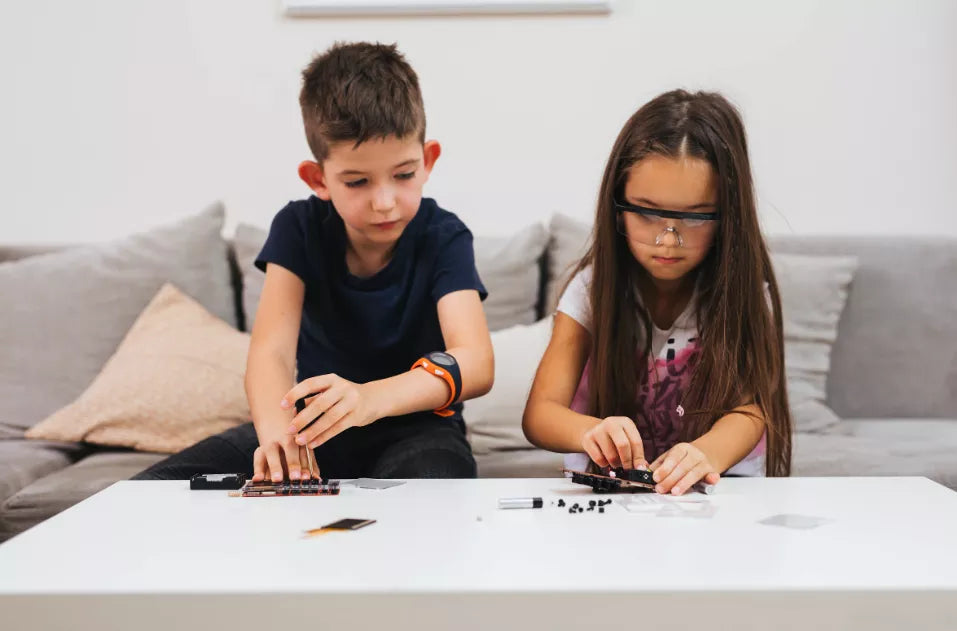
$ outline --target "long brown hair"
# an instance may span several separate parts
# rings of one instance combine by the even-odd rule
[[[645,105],[626,122],[615,143],[603,174],[590,247],[574,271],[592,267],[590,294],[594,331],[591,350],[590,412],[599,417],[618,415],[638,419],[637,388],[648,376],[643,363],[636,362],[635,348],[642,349],[642,359],[651,356],[652,318],[637,296],[638,281],[646,271],[634,258],[623,235],[618,232],[614,197],[623,190],[630,167],[652,153],[672,158],[687,156],[706,160],[713,168],[717,182],[717,210],[722,215],[710,251],[696,270],[698,287],[697,315],[700,350],[695,360],[690,384],[681,405],[686,409],[683,441],[690,441],[706,433],[720,417],[751,401],[759,407],[767,424],[766,474],[770,476],[789,476],[791,461],[791,423],[785,381],[781,302],[768,251],[758,223],[744,126],[735,107],[718,93],[675,91],[662,94]],[[765,282],[770,290],[770,306],[766,299]]]

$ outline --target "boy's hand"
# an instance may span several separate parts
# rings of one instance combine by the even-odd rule
[[[716,484],[720,478],[719,474],[712,465],[705,454],[697,447],[689,443],[679,443],[661,455],[651,464],[650,468],[653,472],[653,478],[657,484],[655,490],[659,493],[666,494],[681,495],[695,484],[703,479],[710,484]]]
[[[285,479],[294,480],[320,478],[320,473],[312,451],[295,443],[294,438],[281,430],[277,432],[267,433],[260,436],[260,445],[255,451],[253,460],[254,464],[253,481],[258,482],[269,479],[275,482],[280,482]]]
[[[308,378],[295,386],[284,396],[280,404],[283,409],[291,408],[299,398],[307,397],[306,406],[293,420],[288,429],[288,434],[294,438],[296,444],[308,447],[310,451],[314,449],[350,427],[367,425],[379,419],[378,408],[374,394],[375,390],[368,384],[357,384],[332,374]]]
[[[634,422],[626,417],[608,417],[582,435],[581,446],[598,467],[621,467],[627,469],[637,468],[648,465],[644,457],[642,440]]]

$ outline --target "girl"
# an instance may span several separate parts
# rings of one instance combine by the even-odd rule
[[[785,386],[780,298],[766,246],[758,225],[744,128],[737,110],[720,94],[676,90],[655,98],[632,116],[618,136],[603,174],[591,246],[577,266],[558,305],[552,337],[534,380],[523,418],[523,430],[532,444],[566,454],[566,467],[583,470],[590,461],[598,467],[651,468],[658,493],[682,494],[699,481],[716,484],[721,474],[786,476],[790,473],[791,423]]]

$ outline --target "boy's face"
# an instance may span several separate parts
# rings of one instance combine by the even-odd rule
[[[421,200],[423,187],[440,152],[440,145],[436,141],[420,142],[417,137],[401,138],[391,136],[365,141],[357,147],[350,140],[331,144],[328,157],[320,164],[309,161],[300,164],[299,175],[319,198],[332,202],[345,224],[350,241],[354,245],[387,245],[396,241],[418,210]]]

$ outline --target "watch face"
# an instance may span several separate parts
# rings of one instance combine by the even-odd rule
[[[454,357],[444,352],[439,352],[437,351],[429,353],[426,357],[435,364],[446,367],[455,365],[456,361]]]

